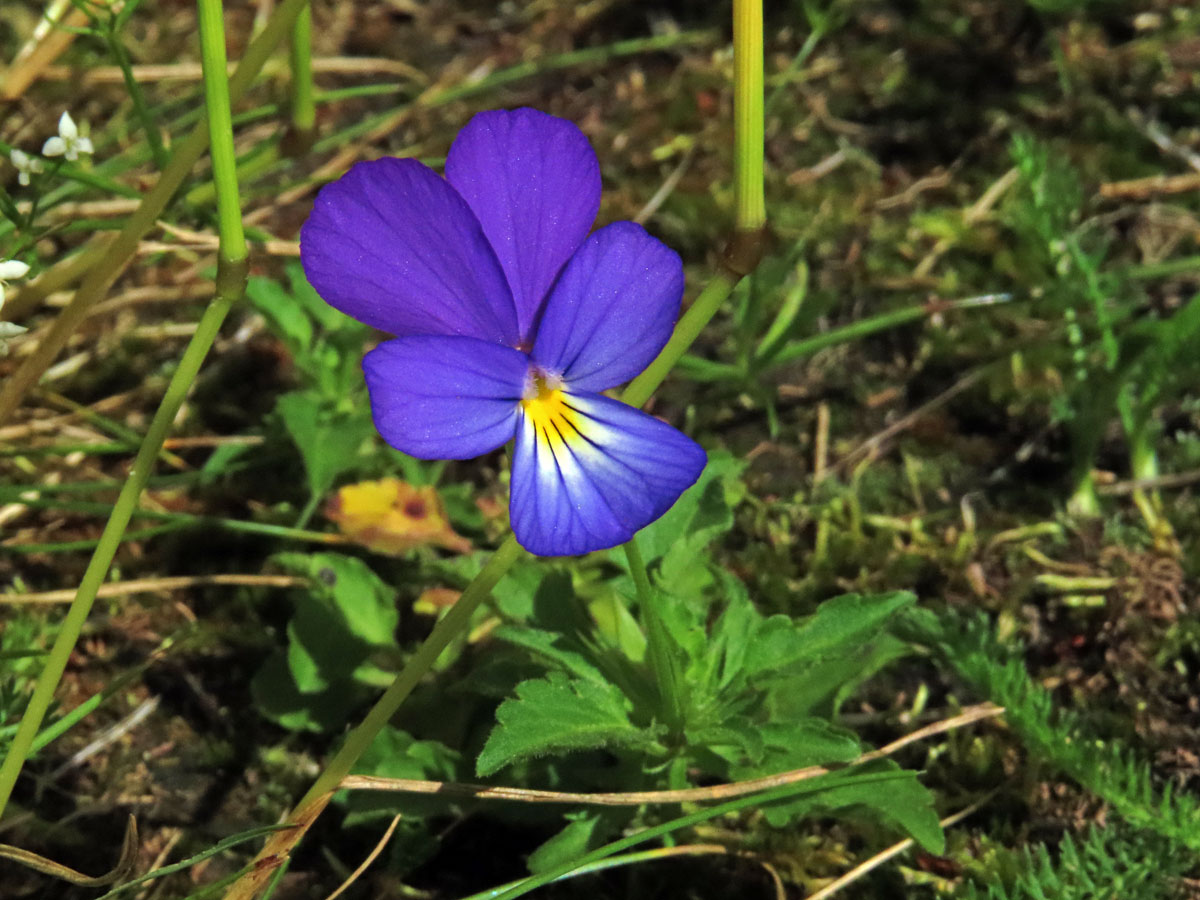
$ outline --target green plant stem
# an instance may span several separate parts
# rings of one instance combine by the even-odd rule
[[[234,298],[224,295],[216,299],[206,312],[185,352],[146,434],[129,476],[113,507],[112,514],[103,532],[30,699],[17,734],[0,769],[0,813],[5,806],[46,712],[95,598],[96,592],[104,580],[167,433]]]
[[[466,630],[475,611],[522,552],[514,537],[509,535],[409,660],[393,682],[360,723],[347,735],[346,740],[287,818],[286,823],[296,827],[273,835],[256,859],[270,862],[253,866],[247,876],[234,883],[225,900],[247,900],[257,895],[329,802],[339,783],[347,776],[360,757],[453,640]]]
[[[217,184],[220,238],[215,298],[202,317],[165,392],[79,586],[40,675],[0,771],[0,816],[4,809],[35,740],[71,654],[141,496],[168,433],[232,304],[243,297],[248,269],[234,163],[229,84],[226,79],[226,61],[221,0],[199,0],[200,28],[209,130],[211,135],[214,180]]]
[[[241,264],[240,285],[233,285],[238,299],[244,290],[248,252],[243,228],[233,135],[230,82],[227,76],[223,7],[221,0],[198,0],[198,12],[205,100],[212,161],[213,183],[217,193],[219,252],[220,263]],[[221,294],[221,274],[218,270],[217,294]]]
[[[315,108],[311,45],[312,21],[311,5],[306,3],[294,22],[291,36],[290,51],[292,85],[291,119],[293,128],[298,132],[311,133],[315,126]]]
[[[670,339],[650,365],[627,386],[621,396],[622,401],[638,408],[647,401],[710,321],[740,279],[734,274],[722,271],[713,278],[680,319]]]
[[[87,274],[71,302],[63,310],[34,350],[0,388],[0,424],[8,419],[85,318],[92,307],[101,300],[135,254],[140,240],[155,224],[208,145],[209,126],[206,121],[197,125],[189,135],[177,143],[170,161],[121,232],[110,242],[106,243],[104,252]],[[234,103],[242,97],[266,60],[286,35],[306,0],[282,0],[261,34],[251,43],[232,77],[228,81],[228,95]]]
[[[766,219],[764,192],[764,65],[762,0],[733,0],[734,67],[735,73],[734,101],[735,133],[734,154],[736,219],[737,229],[745,231],[756,231],[764,226]]]
[[[661,614],[662,595],[651,585],[644,560],[634,538],[626,543],[624,547],[637,594],[640,612],[647,635],[647,650],[660,698],[662,714],[671,736],[676,739],[680,738],[685,720],[685,705],[682,676],[674,648],[674,641]]]
[[[105,41],[116,64],[121,71],[126,89],[133,104],[135,113],[145,134],[155,166],[161,171],[166,165],[169,158],[157,126],[147,106],[144,94],[132,71],[132,61],[115,28],[115,23],[110,23],[103,27]]]

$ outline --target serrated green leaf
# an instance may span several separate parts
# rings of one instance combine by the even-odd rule
[[[764,817],[772,826],[781,827],[803,818],[826,813],[846,814],[857,808],[870,809],[872,820],[881,820],[917,841],[927,851],[938,854],[944,851],[944,838],[933,803],[934,797],[919,781],[915,772],[910,772],[910,777],[891,779],[883,787],[876,781],[865,780],[862,784],[853,783],[763,806]],[[900,767],[890,760],[882,760],[857,769],[856,773],[867,776],[885,772],[901,772]]]
[[[598,683],[606,683],[607,680],[598,668],[590,662],[582,652],[569,646],[569,641],[562,634],[521,626],[500,626],[493,633],[493,637],[506,643],[528,650],[546,662],[556,666],[573,676]]]
[[[552,672],[546,678],[526,681],[516,687],[516,696],[503,702],[497,710],[497,725],[493,728],[477,761],[477,774],[485,776],[517,761],[551,753],[585,749],[627,747],[632,748],[645,747],[653,739],[647,731],[636,726],[629,720],[627,699],[614,685],[576,678],[572,679],[559,672]]]
[[[724,452],[710,453],[708,462],[697,483],[687,490],[667,513],[638,533],[638,545],[647,563],[652,564],[682,543],[686,547],[674,551],[670,575],[684,574],[692,559],[712,541],[733,526],[732,509],[745,493],[739,477],[747,463]],[[664,584],[673,585],[671,578],[664,573]]]
[[[826,657],[841,655],[847,650],[877,637],[892,616],[915,602],[915,596],[906,592],[895,592],[889,594],[864,596],[853,594],[832,598],[822,603],[815,614],[798,624],[784,616],[772,616],[756,635],[746,658],[746,670],[749,675],[780,670],[797,664],[814,663]]]

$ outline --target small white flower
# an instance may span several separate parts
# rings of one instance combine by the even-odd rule
[[[4,302],[4,281],[23,277],[30,270],[28,265],[18,260],[0,261],[0,309]],[[27,329],[17,325],[0,321],[0,357],[7,355],[7,339],[24,333]]]
[[[6,261],[0,261],[0,308],[3,308],[5,282],[11,280],[24,277],[29,272],[29,266],[23,262],[16,260],[8,260]]]
[[[27,328],[10,323],[0,321],[0,358],[7,356],[8,350],[7,339],[18,336],[26,332]]]
[[[18,183],[24,187],[30,184],[31,174],[41,173],[44,169],[43,161],[39,157],[28,154],[14,147],[10,154],[10,160],[18,172]]]
[[[42,151],[45,156],[63,156],[70,161],[76,161],[80,153],[90,154],[94,152],[92,143],[89,138],[79,136],[76,124],[68,112],[64,111],[59,121],[58,128],[58,136],[49,138],[45,143]]]

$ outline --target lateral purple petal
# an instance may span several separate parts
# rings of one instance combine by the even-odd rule
[[[571,388],[592,391],[606,390],[634,377],[648,365],[667,342],[679,313],[684,283],[683,265],[677,254],[634,222],[615,222],[593,233],[570,259],[554,287],[540,322],[531,356],[543,369],[560,374]]]
[[[592,393],[567,393],[564,399],[567,412],[551,422],[523,411],[518,424],[511,479],[510,516],[515,536],[525,549],[542,556],[576,555],[628,542],[634,533],[666,512],[684,490],[697,480],[706,463],[706,453],[695,442],[665,423],[620,402]]]
[[[477,114],[459,133],[449,151],[445,166],[446,178],[471,206],[501,263],[515,299],[521,337],[527,339],[542,302],[559,271],[587,235],[599,209],[601,182],[598,161],[585,135],[572,123],[529,108],[508,111],[491,111]]]
[[[388,158],[355,164],[343,177],[320,190],[310,217],[301,230],[301,258],[308,280],[327,302],[354,318],[397,336],[424,334],[464,335],[513,346],[519,341],[516,312],[504,273],[481,227],[463,198],[437,174],[416,160]]]
[[[386,341],[365,356],[363,363],[374,421],[381,436],[396,449],[422,459],[463,459],[479,456],[501,446],[513,437],[518,415],[518,405],[529,369],[528,357],[519,351],[475,338],[452,336],[415,336]]]

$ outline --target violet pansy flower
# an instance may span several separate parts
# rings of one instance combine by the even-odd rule
[[[537,555],[570,555],[615,546],[664,513],[701,473],[707,459],[700,446],[667,424],[600,393],[634,377],[657,355],[669,337],[680,308],[684,279],[679,256],[633,222],[615,222],[588,235],[598,210],[601,186],[598,162],[585,136],[571,123],[531,109],[480,113],[458,134],[447,156],[444,179],[416,160],[387,158],[358,164],[320,192],[301,234],[301,256],[307,278],[326,301],[354,318],[397,336],[368,353],[363,362],[376,427],[391,446],[420,459],[466,459],[492,451],[514,437],[509,518],[519,543]]]

